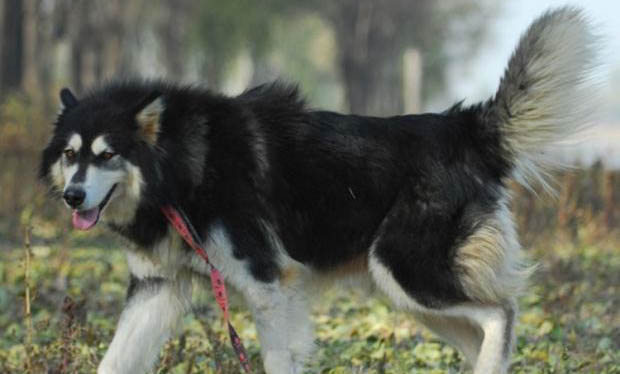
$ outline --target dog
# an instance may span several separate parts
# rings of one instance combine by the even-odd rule
[[[587,104],[593,87],[589,78],[597,41],[581,10],[567,7],[546,12],[528,28],[511,58],[494,97],[473,106],[456,105],[441,113],[377,118],[308,109],[295,86],[275,82],[257,87],[231,98],[196,86],[182,86],[159,81],[132,80],[104,84],[79,99],[68,89],[60,90],[61,110],[55,122],[52,138],[43,153],[39,175],[72,212],[72,225],[86,231],[101,221],[134,244],[127,251],[130,279],[127,300],[112,341],[98,369],[98,373],[145,373],[152,368],[161,349],[190,307],[192,278],[208,274],[209,269],[168,224],[160,209],[167,204],[181,208],[206,241],[208,256],[227,281],[245,297],[255,319],[265,371],[270,374],[300,373],[313,348],[308,289],[317,281],[357,275],[370,281],[399,308],[405,309],[440,337],[460,350],[476,374],[506,373],[513,346],[517,299],[534,267],[523,257],[510,210],[509,181],[551,190],[550,173],[560,166],[547,152],[579,131],[592,108]]]

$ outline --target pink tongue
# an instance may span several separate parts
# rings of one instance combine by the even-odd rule
[[[78,211],[74,210],[72,213],[72,221],[74,228],[81,230],[87,230],[93,227],[97,222],[99,214],[99,209],[100,208],[96,207],[91,209],[83,211]]]

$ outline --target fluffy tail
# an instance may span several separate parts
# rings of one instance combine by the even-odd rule
[[[491,126],[499,132],[500,144],[512,169],[512,176],[520,183],[528,187],[537,182],[547,191],[553,192],[549,173],[563,165],[549,156],[549,150],[560,145],[584,128],[593,110],[589,103],[595,88],[591,75],[594,64],[596,39],[584,14],[578,8],[564,7],[546,13],[535,20],[521,38],[518,46],[511,57],[496,95],[483,106],[483,120],[485,127]]]

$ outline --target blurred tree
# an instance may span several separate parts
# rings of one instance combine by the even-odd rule
[[[69,37],[71,45],[71,79],[73,89],[79,94],[83,89],[86,71],[86,60],[87,49],[94,44],[90,41],[95,35],[89,15],[93,13],[93,2],[85,1],[74,3],[71,10],[69,24]]]
[[[408,24],[419,24],[420,15],[428,14],[431,1],[416,1],[417,12],[411,12],[412,2],[405,0],[386,1],[381,4],[371,0],[345,0],[343,1],[326,3],[317,8],[333,25],[339,48],[339,67],[343,78],[350,112],[362,114],[396,114],[402,112],[402,77],[400,73],[402,51],[410,34],[405,28]]]
[[[14,90],[21,88],[23,73],[24,25],[24,9],[22,0],[5,0],[2,5],[2,34],[0,37],[0,97]]]
[[[272,24],[275,19],[282,16],[288,2],[284,0],[267,0],[258,2],[251,0],[235,0],[229,1],[207,0],[199,3],[196,11],[191,21],[192,27],[191,42],[199,52],[199,70],[206,79],[208,85],[214,88],[219,88],[225,74],[234,60],[243,49],[248,50],[255,61],[260,60],[271,45],[272,37]]]
[[[444,88],[447,63],[451,59],[463,59],[474,54],[485,33],[487,24],[486,19],[497,7],[478,0],[435,1],[431,0],[386,0],[379,2],[372,0],[315,0],[293,1],[272,0],[259,2],[244,0],[222,1],[211,0],[201,2],[192,22],[194,26],[193,37],[194,44],[201,50],[203,72],[211,86],[218,87],[228,66],[242,48],[250,49],[255,65],[261,66],[261,57],[273,44],[273,27],[277,20],[289,20],[291,29],[299,22],[294,17],[310,13],[317,14],[328,21],[334,32],[338,51],[338,69],[342,78],[350,112],[383,115],[402,113],[403,109],[403,54],[408,47],[420,50],[423,73],[422,86],[422,98],[427,99]]]
[[[144,0],[128,2],[122,0],[88,1],[58,0],[60,7],[64,1],[67,5],[63,8],[67,13],[66,17],[67,23],[67,36],[71,46],[71,78],[74,89],[79,92],[87,85],[91,85],[104,79],[123,73],[131,72],[128,62],[134,57],[134,51],[128,51],[122,43],[127,39],[128,28],[134,28],[146,5]],[[125,53],[130,53],[130,58],[125,57]]]
[[[137,0],[128,2],[121,0],[93,1],[69,0],[5,0],[3,4],[0,73],[0,93],[22,85],[25,71],[30,92],[50,92],[55,72],[63,79],[68,75],[76,91],[107,78],[122,75],[165,75],[174,80],[187,79],[189,70],[206,79],[211,88],[220,89],[242,52],[252,60],[253,73],[251,82],[255,84],[281,74],[293,80],[301,80],[319,90],[331,90],[327,93],[314,93],[323,97],[345,96],[350,112],[379,115],[396,114],[403,112],[403,72],[403,54],[408,49],[418,50],[416,61],[422,65],[422,101],[442,90],[445,84],[445,72],[449,61],[462,60],[474,53],[483,37],[489,14],[496,9],[484,0],[382,0],[266,0],[258,2],[251,0],[157,1]],[[327,36],[328,42],[315,43],[315,39]],[[331,84],[313,84],[320,80]],[[322,59],[318,69],[315,62]]]
[[[186,70],[186,57],[188,53],[186,43],[188,31],[188,24],[187,20],[193,18],[192,16],[198,3],[187,0],[168,1],[164,0],[160,2],[155,24],[155,34],[160,41],[160,55],[168,78],[179,80],[183,78]]]
[[[53,80],[53,71],[54,65],[50,62],[53,61],[55,48],[58,40],[57,35],[54,31],[54,8],[45,5],[45,2],[40,0],[35,2],[33,18],[36,25],[34,28],[35,36],[35,45],[33,49],[34,73],[36,76],[36,86],[30,90],[31,92],[36,90],[43,100],[44,110],[49,113],[54,106],[49,98],[49,94],[52,88]]]
[[[479,45],[487,26],[486,18],[495,8],[483,2],[475,0],[440,1],[426,0],[387,0],[379,2],[371,0],[345,0],[337,1],[315,0],[312,6],[333,24],[339,48],[339,67],[343,78],[350,111],[355,113],[381,115],[403,113],[402,87],[403,81],[403,54],[407,46],[421,51],[423,76],[422,82],[423,98],[428,98],[443,88],[445,83],[445,73],[448,60],[453,57],[463,58],[474,53]],[[450,41],[462,43],[449,45]],[[451,57],[450,50],[456,52]]]
[[[50,93],[53,83],[54,55],[58,40],[54,26],[57,21],[55,14],[56,2],[41,0],[23,0],[24,12],[24,38],[23,53],[24,57],[23,64],[23,90],[32,98],[36,98],[38,103],[42,103],[44,112],[49,113],[55,110],[55,106],[50,99]]]

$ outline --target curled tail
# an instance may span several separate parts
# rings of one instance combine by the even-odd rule
[[[522,37],[510,60],[495,96],[481,107],[483,126],[499,134],[500,145],[511,168],[511,176],[527,187],[539,183],[546,191],[553,192],[549,173],[563,165],[549,156],[549,150],[560,145],[584,128],[593,109],[589,104],[595,87],[591,75],[595,64],[596,38],[584,14],[578,8],[564,7],[547,12],[534,21]]]

